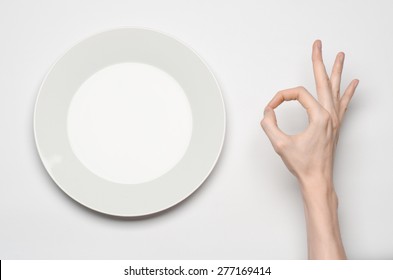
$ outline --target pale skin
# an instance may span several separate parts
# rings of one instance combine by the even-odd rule
[[[340,90],[341,78],[345,55],[341,52],[337,54],[330,77],[327,73],[322,57],[322,44],[320,40],[315,40],[312,49],[312,59],[317,95],[317,100],[303,87],[298,87],[279,91],[268,104],[265,109],[261,125],[276,151],[280,156],[288,169],[298,180],[303,199],[307,229],[308,259],[346,259],[346,255],[341,238],[337,211],[338,207],[338,201],[333,182],[333,172],[334,156],[339,136],[340,127],[351,99],[359,82],[356,78],[350,83],[342,94]],[[284,101],[296,100],[304,107],[307,112],[309,120],[309,125],[304,131],[296,135],[287,135],[278,127],[274,109],[284,102]]]

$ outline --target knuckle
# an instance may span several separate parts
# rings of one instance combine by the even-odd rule
[[[341,111],[346,112],[348,108],[349,104],[345,99],[341,99],[343,100],[340,100],[339,104],[340,110],[343,110]]]
[[[333,98],[336,103],[337,104],[338,104],[340,93],[340,89],[336,87],[332,87]]]
[[[343,106],[341,102],[340,106],[341,104],[342,109],[345,113],[348,109],[348,104],[344,104]]]
[[[317,90],[322,90],[326,88],[329,88],[327,89],[331,90],[331,82],[328,76],[324,76],[320,78],[320,83],[317,83],[316,88],[317,86]]]
[[[337,116],[333,116],[332,118],[331,116],[331,121],[332,127],[335,131],[336,130],[338,129],[340,124],[339,120]]]
[[[260,125],[263,129],[264,128],[267,126],[267,121],[265,118],[260,121]]]
[[[283,154],[282,153],[285,149],[287,145],[286,145],[285,141],[281,140],[279,140],[275,142],[273,146],[275,151],[279,154]]]
[[[330,122],[331,121],[331,117],[328,111],[322,108],[319,113],[318,116],[319,116],[318,119],[321,124],[326,124]]]
[[[337,130],[339,128],[340,124],[340,122],[338,116],[335,114],[330,114],[327,110],[323,109],[322,109],[319,114],[318,121],[319,124],[327,127],[331,127],[333,130]]]

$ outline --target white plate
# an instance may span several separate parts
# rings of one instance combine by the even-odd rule
[[[167,209],[185,199],[199,187],[211,172],[221,152],[225,133],[225,110],[220,89],[212,73],[198,55],[179,41],[159,32],[138,28],[120,28],[95,35],[77,44],[58,60],[46,76],[38,94],[34,116],[34,130],[37,148],[43,164],[52,178],[63,191],[76,201],[93,210],[111,215],[129,217],[148,215]],[[144,91],[139,75],[158,76],[159,84],[152,96],[142,95],[135,99],[133,95]],[[113,108],[108,111],[99,109],[109,103],[112,107],[119,104],[125,114],[117,116],[122,125],[110,123],[116,120]],[[116,79],[116,88],[106,94],[104,74]],[[170,116],[153,122],[149,116],[166,107]],[[122,150],[112,143],[106,146],[108,138],[125,146],[130,141],[130,146]],[[165,99],[156,94],[161,93],[178,104],[171,109]],[[143,115],[141,119],[133,119],[129,129],[128,123],[136,112]],[[178,151],[164,154],[166,149],[177,147]],[[143,107],[131,106],[136,99]],[[122,165],[124,159],[133,161],[128,165]],[[123,82],[129,83],[126,90],[121,86]],[[124,72],[120,75],[115,74],[119,69]],[[96,153],[101,148],[106,152]],[[112,104],[111,97],[117,101]],[[155,84],[148,81],[145,85]],[[162,160],[162,166],[156,164]],[[144,162],[142,167],[137,162]],[[96,159],[92,158],[97,153]]]

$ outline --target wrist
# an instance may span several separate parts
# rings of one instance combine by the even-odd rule
[[[344,248],[342,244],[338,219],[338,199],[333,184],[332,177],[315,176],[302,181],[301,182],[301,188],[304,202],[304,206],[307,230],[309,254],[309,258],[314,259],[328,259],[337,258],[344,259],[346,258]]]
[[[320,175],[316,175],[307,178],[299,179],[300,186],[306,209],[311,208],[315,208],[326,207],[331,209],[331,211],[336,210],[338,206],[338,199],[334,187],[333,180],[332,176]]]

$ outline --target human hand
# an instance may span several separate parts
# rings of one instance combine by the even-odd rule
[[[265,108],[264,115],[261,125],[271,142],[275,150],[281,157],[287,167],[297,178],[300,184],[304,202],[307,230],[308,255],[310,259],[346,259],[344,247],[342,243],[337,212],[338,202],[333,183],[333,169],[334,155],[338,139],[340,126],[349,103],[354,93],[359,81],[354,79],[346,89],[341,97],[340,92],[340,87],[344,58],[344,53],[338,53],[330,78],[327,74],[322,58],[321,41],[317,40],[313,43],[312,57],[314,74],[318,98],[317,101],[305,88],[300,87],[284,90],[277,93]],[[278,128],[274,109],[284,102],[284,101],[297,100],[306,109],[309,120],[309,125],[304,131],[296,135],[291,136],[284,133]]]
[[[358,84],[358,80],[353,80],[346,89],[341,97],[340,94],[340,86],[344,60],[344,53],[338,52],[333,68],[330,79],[326,72],[322,57],[321,42],[318,40],[314,42],[312,50],[312,60],[318,98],[317,101],[305,88],[300,87],[284,90],[277,93],[265,108],[264,116],[261,125],[271,142],[276,152],[280,155],[288,169],[296,176],[302,185],[313,177],[321,177],[329,180],[332,178],[334,154],[338,138],[340,126],[350,101]],[[284,133],[278,128],[274,110],[284,101],[297,100],[306,109],[309,120],[309,124],[306,130],[296,135],[291,136]]]

